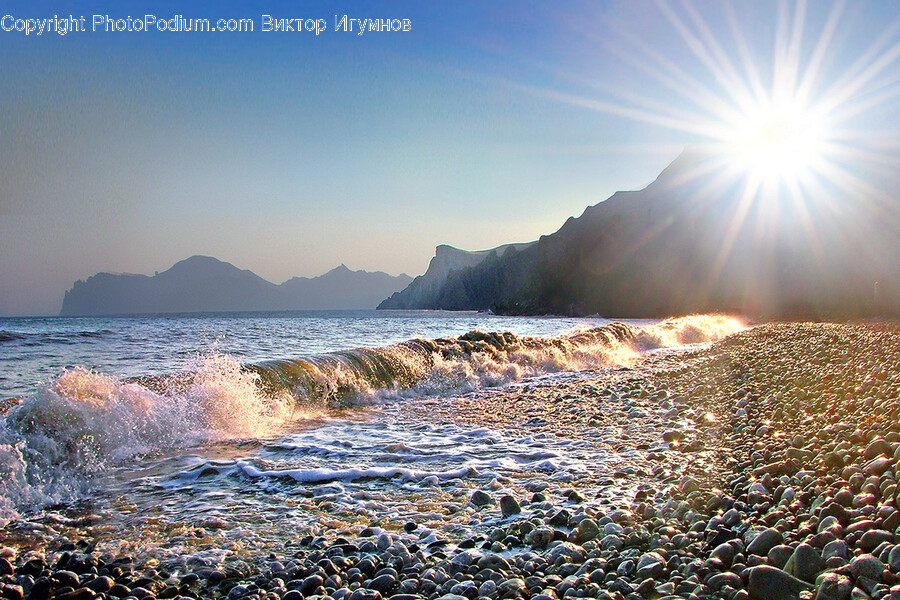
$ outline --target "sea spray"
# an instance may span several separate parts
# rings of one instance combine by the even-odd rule
[[[57,379],[11,409],[0,426],[0,522],[16,516],[13,508],[30,508],[74,500],[89,490],[93,474],[103,471],[110,466],[147,454],[231,439],[263,438],[284,430],[283,424],[287,421],[310,416],[309,411],[295,411],[293,399],[284,394],[266,395],[259,389],[258,375],[242,368],[240,362],[229,356],[218,354],[201,359],[187,386],[173,385],[172,391],[154,391],[136,382],[126,382],[78,367],[66,371]]]

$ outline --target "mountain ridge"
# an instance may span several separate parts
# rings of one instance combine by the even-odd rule
[[[900,209],[895,202],[877,202],[863,194],[852,195],[841,189],[816,189],[822,195],[798,201],[783,194],[762,193],[747,200],[747,175],[732,173],[721,158],[688,149],[667,166],[653,182],[639,191],[621,191],[567,219],[559,229],[518,252],[503,256],[493,255],[475,265],[456,270],[430,290],[403,290],[391,299],[404,307],[456,310],[484,310],[513,315],[555,314],[645,318],[704,312],[729,312],[768,317],[859,317],[900,312],[900,265],[891,258],[900,254]]]
[[[195,255],[177,262],[167,270],[152,275],[99,273],[74,283],[64,296],[60,316],[92,316],[205,312],[339,309],[357,309],[372,308],[386,296],[408,284],[413,279],[405,274],[392,276],[382,272],[352,271],[343,264],[317,277],[293,277],[280,284],[272,283],[247,269],[241,269],[230,263],[209,256]]]

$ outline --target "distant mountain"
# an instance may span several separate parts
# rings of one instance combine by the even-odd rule
[[[279,285],[270,282],[249,271],[211,257],[193,256],[154,276],[101,273],[77,282],[65,295],[60,316],[84,316],[161,313],[329,309],[372,309],[380,300],[409,283],[411,278],[404,274],[394,277],[382,272],[353,271],[342,265],[321,276],[310,278],[293,278]]]
[[[751,198],[745,195],[747,179],[730,171],[720,158],[686,151],[643,191],[620,192],[568,220],[558,231],[517,252],[491,254],[476,264],[451,271],[440,282],[429,286],[412,284],[379,307],[491,310],[502,314],[599,314],[610,317],[651,317],[713,311],[724,311],[771,317],[849,317],[900,312],[900,212],[897,201],[873,190],[897,188],[883,182],[866,181],[866,192],[822,184],[801,200],[764,193]]]
[[[437,307],[435,304],[440,296],[441,288],[452,273],[477,265],[490,257],[507,256],[508,253],[514,253],[531,246],[535,242],[510,244],[483,251],[466,251],[447,245],[436,246],[435,254],[424,274],[415,278],[406,289],[396,293],[378,305],[377,309],[440,308],[457,309],[463,307],[454,305]]]

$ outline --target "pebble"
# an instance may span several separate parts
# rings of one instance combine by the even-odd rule
[[[747,551],[751,554],[762,556],[766,556],[772,548],[783,543],[784,539],[781,532],[773,528],[767,528],[759,532],[753,539],[747,547]]]
[[[806,590],[811,590],[812,586],[794,577],[779,569],[763,565],[750,569],[748,583],[748,592],[751,598],[758,600],[778,600],[799,599],[800,593]]]
[[[805,543],[801,543],[796,548],[784,567],[785,572],[797,578],[810,583],[814,582],[817,574],[825,568],[825,562],[818,553],[815,548]]]
[[[470,500],[474,505],[479,506],[484,506],[493,503],[493,499],[490,495],[481,490],[476,490],[471,494]]]
[[[521,513],[521,507],[515,498],[510,495],[503,495],[500,500],[500,506],[501,512],[504,517],[509,517]]]
[[[870,554],[862,554],[850,560],[849,569],[851,574],[855,579],[866,578],[876,580],[880,580],[884,570],[884,564],[877,558]]]

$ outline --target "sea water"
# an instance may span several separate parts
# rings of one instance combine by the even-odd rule
[[[501,317],[487,314],[425,311],[321,311],[105,318],[29,318],[0,320],[0,399],[15,399],[0,423],[0,542],[37,548],[65,538],[85,537],[108,550],[172,561],[194,560],[213,565],[225,557],[275,547],[304,535],[350,535],[368,526],[399,528],[410,518],[426,527],[425,541],[439,545],[472,534],[470,492],[538,482],[562,483],[586,478],[601,465],[624,461],[588,433],[578,439],[529,434],[527,426],[513,431],[411,417],[413,404],[467,395],[474,399],[504,387],[578,379],[588,370],[611,369],[640,361],[644,352],[715,340],[742,327],[738,320],[719,316],[697,316],[659,322],[612,322],[604,318]]]

